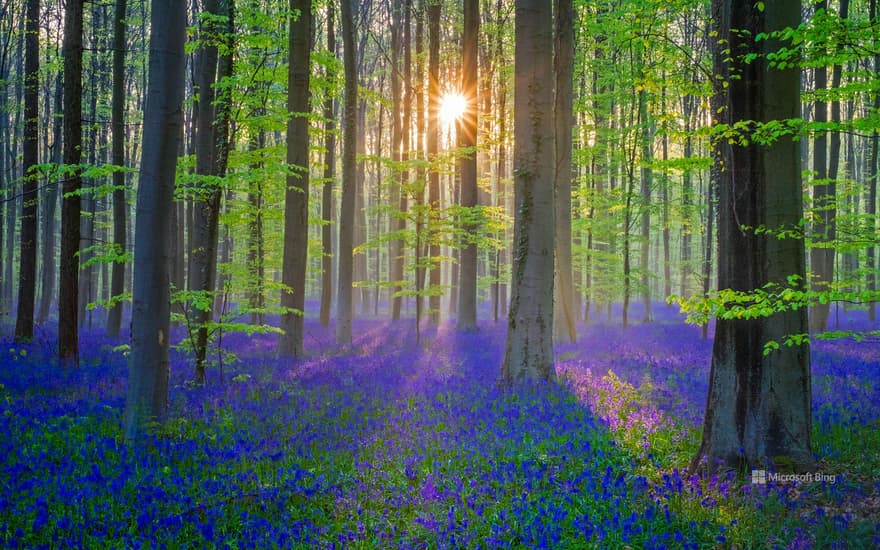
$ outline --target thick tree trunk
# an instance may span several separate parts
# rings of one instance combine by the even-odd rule
[[[340,209],[338,258],[336,333],[336,344],[350,344],[352,337],[352,255],[353,249],[355,196],[357,181],[357,161],[356,163],[358,104],[357,58],[352,0],[342,0],[341,13],[343,48],[343,61],[345,77],[342,171],[342,193]]]
[[[125,127],[124,129],[126,27],[125,23],[127,0],[116,0],[113,22],[113,76],[111,108],[112,144],[112,164],[119,167],[125,165]],[[125,231],[127,210],[125,186],[125,174],[119,170],[113,173],[113,240],[117,255],[124,255],[127,247]],[[124,294],[125,269],[126,262],[118,259],[113,263],[110,288],[111,300]],[[108,312],[106,328],[108,336],[117,337],[120,331],[122,316],[122,301],[115,303]]]
[[[517,0],[515,4],[515,32],[514,151],[515,211],[511,299],[504,359],[502,366],[502,384],[508,386],[526,380],[548,379],[553,377],[553,348],[554,208],[553,184],[554,148],[552,33],[551,4],[543,0]]]
[[[462,242],[459,265],[457,326],[458,330],[473,330],[477,328],[477,246],[474,239],[479,228],[478,212],[477,161],[478,94],[477,81],[479,17],[479,6],[477,0],[464,0],[463,12],[464,22],[462,50],[461,92],[467,104],[458,127],[457,142],[461,155],[459,159],[460,187],[460,206],[470,209],[462,226],[467,234]]]
[[[322,214],[322,269],[320,311],[320,326],[328,326],[330,321],[330,314],[332,299],[332,257],[333,251],[331,233],[333,196],[332,196],[335,174],[336,123],[333,97],[329,93],[325,99],[323,107],[325,136],[324,141],[325,152],[321,210]],[[330,2],[327,9],[327,49],[334,56],[336,51],[336,39],[334,25],[334,4]],[[326,78],[331,81],[336,77],[334,72],[328,65]]]
[[[717,321],[702,442],[691,467],[703,469],[761,467],[769,462],[778,468],[802,469],[812,464],[810,362],[808,346],[784,346],[768,355],[762,354],[766,342],[807,331],[806,313],[802,309],[777,313],[767,318]],[[776,239],[770,234],[744,230],[743,225],[773,229],[796,227],[802,216],[799,146],[790,136],[781,136],[772,145],[719,145],[723,162],[720,172],[719,287],[748,292],[772,282],[785,285],[790,276],[805,277],[804,243],[796,239]],[[743,55],[757,46],[764,55],[783,46],[777,39],[755,43],[752,36],[800,24],[800,0],[782,0],[766,4],[763,12],[750,3],[713,0],[713,16],[719,41],[727,41],[715,49],[715,74],[727,80],[733,71],[740,76],[723,89],[719,81],[716,91],[724,94],[726,107],[719,122],[734,124],[741,121],[761,122],[796,119],[800,114],[799,70],[794,67],[783,70],[769,67],[763,56],[749,64],[743,62]],[[742,52],[728,65],[724,51]]]
[[[554,184],[556,196],[555,205],[556,210],[555,245],[556,261],[554,295],[554,337],[557,343],[573,343],[577,340],[572,258],[572,203],[571,199],[572,161],[573,99],[573,73],[574,41],[573,0],[555,0],[555,44],[554,67],[555,89],[554,104],[555,144]]]
[[[38,164],[38,138],[39,50],[39,0],[27,0],[25,21],[24,104],[23,169],[24,181],[22,195],[19,270],[18,306],[14,339],[18,342],[27,342],[33,338],[34,313],[36,281],[38,188],[36,174],[31,174]]]
[[[172,206],[174,181],[179,143],[183,124],[182,115],[185,58],[184,43],[186,36],[186,5],[178,0],[153,0],[151,14],[149,83],[144,118],[143,149],[137,203],[134,260],[134,282],[131,351],[129,358],[128,394],[123,428],[127,441],[135,440],[148,429],[152,422],[165,422],[167,411],[169,374],[170,314],[169,271],[170,226],[168,217]]]
[[[441,3],[429,1],[426,9],[428,50],[428,113],[426,145],[427,162],[435,162],[438,152],[439,80],[439,25],[441,14]],[[440,174],[434,167],[428,171],[428,230],[430,267],[428,284],[429,292],[429,321],[433,324],[439,323],[441,310],[441,270],[440,257],[441,253],[437,226],[440,208]]]
[[[286,286],[281,295],[281,307],[288,308],[282,313],[281,328],[285,333],[279,338],[278,355],[298,357],[302,355],[304,338],[303,325],[308,243],[309,150],[310,70],[309,66],[313,20],[311,0],[291,0],[290,9],[299,11],[299,17],[290,19],[289,36],[288,98],[287,161],[289,170],[285,202],[285,233],[282,283]]]
[[[80,243],[80,217],[81,201],[77,192],[80,188],[81,180],[78,169],[64,179],[61,215],[61,245],[59,299],[59,356],[62,361],[78,362],[78,325],[77,318],[79,259],[77,255]],[[65,11],[65,22],[63,48],[64,64],[64,105],[63,158],[65,165],[78,165],[81,161],[81,148],[82,128],[81,124],[83,29],[83,0],[68,0]]]

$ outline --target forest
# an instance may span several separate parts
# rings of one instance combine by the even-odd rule
[[[880,164],[880,17],[876,0],[0,0],[0,547],[13,548],[880,548],[880,346],[877,187]]]

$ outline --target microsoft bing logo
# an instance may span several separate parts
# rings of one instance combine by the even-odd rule
[[[754,484],[766,484],[767,480],[766,471],[764,470],[752,470],[751,483]]]

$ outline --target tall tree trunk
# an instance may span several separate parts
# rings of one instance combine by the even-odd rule
[[[478,209],[477,162],[478,96],[477,78],[479,20],[480,18],[478,0],[464,0],[463,12],[464,20],[462,51],[461,92],[467,104],[458,127],[457,142],[460,152],[459,162],[460,184],[460,206],[467,209],[462,225],[465,234],[460,251],[459,267],[457,326],[458,330],[473,330],[477,328],[477,246],[475,240],[480,225]]]
[[[641,166],[640,190],[642,198],[641,215],[640,255],[639,268],[641,272],[641,279],[640,283],[643,302],[643,321],[648,322],[653,319],[650,286],[650,266],[649,262],[650,238],[650,219],[651,197],[653,182],[653,170],[651,166],[653,159],[653,149],[654,129],[647,102],[647,92],[643,89],[639,94],[639,106],[642,129],[642,134],[640,139],[642,168]]]
[[[824,99],[824,95],[827,91],[827,70],[825,66],[819,66],[814,71],[816,99],[814,119],[819,128],[813,141],[813,166],[814,182],[812,187],[813,205],[815,216],[812,230],[814,246],[810,251],[810,265],[813,277],[811,283],[816,291],[827,291],[833,272],[833,249],[827,248],[830,238],[832,212],[829,203],[830,192],[828,166],[828,133],[820,127],[828,122],[828,104]],[[817,304],[810,309],[809,323],[811,332],[824,330],[829,311],[828,304]],[[827,10],[827,0],[821,0],[815,4],[816,10]]]
[[[285,204],[285,231],[282,281],[286,288],[282,291],[281,304],[284,309],[281,319],[281,328],[284,332],[278,342],[278,355],[298,357],[302,355],[304,338],[303,327],[308,241],[309,157],[310,67],[310,56],[313,19],[311,0],[290,0],[291,11],[297,10],[300,16],[290,19],[289,35],[288,98],[287,154],[288,171]]]
[[[173,189],[179,143],[183,124],[182,111],[185,60],[184,43],[186,36],[186,4],[177,0],[152,0],[149,63],[149,80],[143,126],[143,146],[137,203],[134,260],[134,278],[131,353],[129,357],[128,393],[123,427],[126,440],[134,441],[147,431],[152,422],[164,422],[167,414],[169,376],[170,312],[169,271],[170,226],[168,222],[173,199]]]
[[[876,212],[878,179],[880,175],[878,168],[880,159],[880,132],[876,128],[871,135],[870,161],[866,176],[869,180],[868,198],[866,208],[866,212],[870,225],[869,229],[872,234],[877,231]],[[867,269],[868,275],[866,283],[866,287],[869,292],[877,292],[877,267],[876,254],[877,248],[874,244],[867,248]],[[876,26],[878,22],[877,0],[870,0],[869,8],[871,25]],[[880,50],[876,50],[879,41],[875,34],[874,43],[875,51],[879,51],[873,58],[873,67],[875,74],[880,74]],[[870,321],[876,321],[876,300],[871,300],[868,305],[868,312]],[[880,93],[874,90],[872,100],[874,112],[880,111]]]
[[[403,145],[402,132],[402,100],[400,70],[400,50],[402,18],[402,0],[394,0],[391,4],[391,68],[390,73],[392,102],[391,113],[391,144],[392,178],[390,194],[392,229],[397,232],[402,224],[404,212],[392,210],[398,206],[403,195],[402,184],[401,150]],[[391,319],[395,321],[400,320],[402,299],[399,294],[403,287],[402,282],[404,278],[403,267],[403,239],[398,237],[389,241],[389,270],[391,283]]]
[[[426,143],[426,154],[428,163],[435,163],[438,155],[439,77],[439,43],[441,8],[440,3],[428,0],[426,12],[428,48],[428,113]],[[429,276],[429,321],[433,324],[439,323],[441,310],[441,270],[440,257],[441,253],[438,230],[440,210],[440,174],[433,165],[428,171],[428,231],[430,267]]]
[[[218,42],[232,39],[232,34],[228,25],[233,16],[232,3],[228,0],[206,0],[202,11],[209,16],[203,23],[201,38],[205,44],[200,52],[201,61],[198,73],[198,89],[196,145],[196,173],[203,178],[195,192],[193,203],[193,223],[190,230],[192,236],[190,286],[191,291],[207,294],[200,307],[194,307],[193,315],[195,319],[195,382],[201,385],[205,384],[208,334],[207,326],[213,315],[213,299],[216,283],[219,219],[226,160],[226,142],[228,138],[228,122],[229,98],[224,91],[222,96],[215,91],[215,85],[231,74],[231,49],[226,45],[222,59],[218,55]],[[227,17],[227,27],[220,25],[216,17]]]
[[[61,186],[53,182],[46,191],[44,196],[42,217],[43,245],[41,252],[41,295],[36,318],[37,323],[43,323],[48,319],[51,307],[55,298],[57,280],[59,275],[55,262],[56,240],[56,216]],[[53,138],[50,153],[51,161],[57,164],[63,163],[62,138],[63,117],[60,122],[57,118],[64,113],[64,93],[63,76],[59,75],[56,80],[54,94],[54,112],[56,116],[52,125]],[[7,135],[1,131],[0,135]]]
[[[81,202],[78,193],[82,181],[77,169],[64,179],[61,215],[62,236],[61,241],[59,299],[59,356],[62,361],[78,362],[78,325],[77,318],[79,261],[78,254],[80,242],[80,216]],[[83,29],[83,0],[68,0],[66,6],[63,48],[64,64],[64,99],[63,158],[66,165],[78,165],[81,161],[82,128],[81,124]]]
[[[555,89],[554,104],[555,144],[554,184],[556,196],[555,205],[556,211],[555,244],[556,264],[554,293],[554,337],[557,343],[574,343],[577,339],[572,257],[572,212],[571,187],[572,173],[572,131],[574,126],[573,103],[574,13],[572,0],[555,0],[555,44],[554,67]]]
[[[511,295],[507,335],[501,377],[503,385],[509,386],[520,381],[553,378],[553,348],[554,208],[552,177],[554,160],[554,139],[552,54],[553,50],[551,4],[545,0],[517,0],[515,4],[514,130],[515,148],[514,154],[515,214]]]
[[[125,130],[124,126],[125,88],[126,16],[127,0],[116,0],[113,23],[113,76],[111,107],[112,145],[112,164],[118,167],[125,165]],[[125,269],[126,263],[123,259],[126,252],[127,245],[125,232],[126,228],[126,209],[125,174],[118,170],[113,173],[113,241],[116,254],[122,256],[113,262],[110,289],[111,301],[124,294]],[[114,303],[108,312],[106,330],[109,337],[117,337],[120,331],[122,316],[122,301]]]
[[[332,243],[331,232],[333,196],[332,196],[335,173],[336,126],[333,96],[328,93],[323,106],[325,138],[324,145],[325,149],[322,194],[322,268],[320,314],[320,326],[328,326],[330,321],[330,312],[332,300]],[[334,3],[330,2],[327,8],[327,48],[331,55],[335,55],[336,49],[336,39],[334,25]],[[330,81],[335,80],[335,71],[328,65],[326,78]]]
[[[352,337],[352,263],[355,196],[357,181],[357,161],[356,163],[358,104],[357,58],[352,0],[342,0],[341,13],[343,48],[343,62],[345,78],[342,171],[342,193],[340,209],[337,290],[336,344],[350,344]]]
[[[814,207],[819,209],[819,221],[814,228],[820,243],[820,247],[811,249],[811,265],[814,277],[815,290],[827,290],[833,282],[836,251],[837,176],[839,168],[841,141],[840,132],[835,130],[830,134],[827,168],[824,176],[817,173],[817,178],[827,178],[814,188]],[[826,329],[830,305],[827,301],[816,304],[810,311],[810,332],[820,332]],[[842,65],[834,64],[832,71],[831,91],[839,89],[842,76]],[[830,105],[832,123],[840,124],[840,100],[835,98]],[[849,0],[840,0],[839,17],[843,20],[848,18]],[[825,102],[817,102],[817,114],[820,109],[824,111]],[[818,136],[816,140],[817,154],[820,146]],[[825,133],[820,134],[824,147]],[[819,80],[817,76],[817,90],[819,90]],[[825,71],[824,66],[816,71]]]
[[[806,468],[812,464],[810,359],[807,345],[785,346],[764,356],[764,343],[807,331],[806,312],[801,308],[762,318],[717,321],[702,442],[691,469],[760,467],[768,463],[778,468]],[[771,235],[743,229],[743,225],[776,229],[796,226],[803,215],[799,146],[790,136],[782,136],[772,144],[718,144],[723,162],[720,172],[718,286],[748,293],[769,283],[785,285],[790,276],[805,276],[804,243],[797,239],[777,239]],[[729,83],[726,89],[718,81],[715,92],[724,94],[725,109],[719,122],[734,124],[744,121],[762,122],[797,119],[800,114],[800,74],[796,66],[783,70],[769,67],[765,55],[787,45],[776,39],[755,43],[753,36],[799,25],[801,10],[800,0],[781,0],[765,3],[763,11],[751,3],[713,0],[713,15],[717,36],[714,73]],[[754,48],[760,48],[758,61],[745,63],[743,57]],[[738,52],[729,65],[727,51]]]
[[[18,307],[14,339],[18,342],[27,342],[33,338],[34,313],[36,281],[37,225],[38,200],[36,168],[38,164],[38,137],[39,49],[39,0],[27,0],[25,22],[24,119],[23,159],[23,170],[24,180],[22,196],[19,272]]]

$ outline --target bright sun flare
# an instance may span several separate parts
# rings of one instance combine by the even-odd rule
[[[449,125],[453,123],[463,115],[467,105],[467,102],[464,96],[456,92],[450,92],[443,95],[440,100],[439,117],[440,121],[445,125]]]

